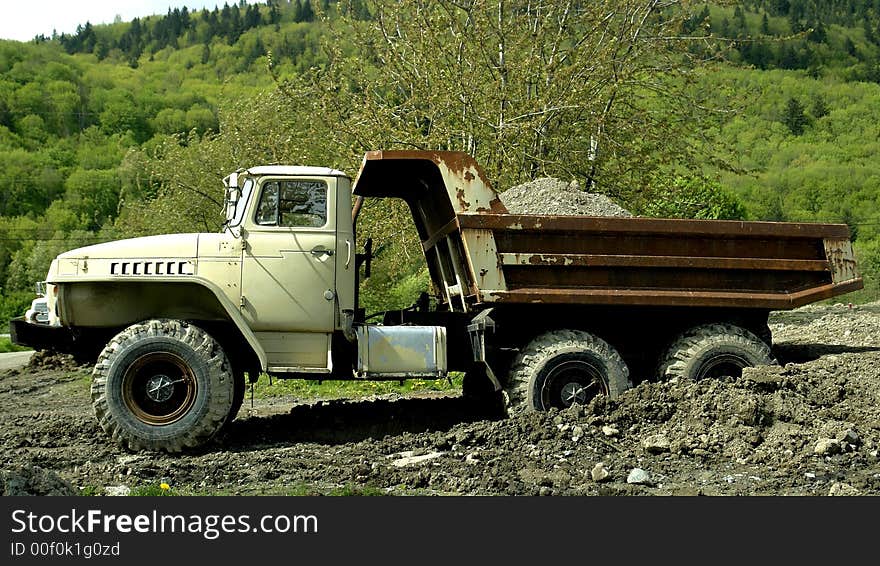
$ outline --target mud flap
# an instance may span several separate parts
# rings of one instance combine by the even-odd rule
[[[467,328],[471,341],[471,346],[475,365],[482,368],[494,387],[495,392],[502,391],[502,385],[491,368],[486,359],[486,345],[485,336],[487,331],[495,331],[495,321],[491,318],[492,308],[480,312],[474,317]]]

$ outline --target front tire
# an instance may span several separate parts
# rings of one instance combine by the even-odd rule
[[[531,341],[517,356],[512,364],[506,391],[510,412],[533,411],[545,411],[551,408],[566,408],[575,403],[586,405],[595,397],[603,395],[611,399],[617,398],[622,392],[632,387],[627,366],[617,351],[605,341],[587,332],[578,330],[554,330],[540,335]]]
[[[177,452],[203,444],[215,435],[227,420],[235,399],[235,381],[228,359],[219,344],[203,330],[185,322],[173,320],[151,320],[130,326],[115,336],[102,351],[94,368],[91,395],[96,416],[103,430],[119,443],[132,450],[159,450]]]

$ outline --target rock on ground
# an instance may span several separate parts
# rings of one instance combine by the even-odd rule
[[[77,495],[78,491],[66,480],[53,471],[44,469],[38,466],[30,465],[23,465],[0,471],[0,493],[4,496],[66,496]]]

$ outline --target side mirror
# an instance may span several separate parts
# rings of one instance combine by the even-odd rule
[[[231,222],[235,216],[236,206],[240,196],[240,190],[236,187],[230,187],[227,189],[226,202],[226,218],[227,222]]]
[[[235,217],[236,205],[239,199],[240,195],[238,172],[233,172],[223,180],[226,187],[226,221],[229,222]]]

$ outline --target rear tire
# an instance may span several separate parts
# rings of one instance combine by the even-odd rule
[[[727,323],[715,323],[697,326],[681,334],[667,349],[661,359],[657,372],[661,379],[677,378],[695,380],[725,376],[740,377],[743,368],[761,365],[773,365],[777,363],[767,343],[749,330]]]
[[[202,329],[181,321],[171,320],[151,320],[130,326],[115,336],[101,353],[94,369],[91,393],[95,413],[103,430],[119,443],[132,450],[159,450],[177,452],[203,444],[215,435],[227,420],[234,403],[235,381],[227,357],[217,342]]]
[[[575,403],[586,405],[596,396],[603,395],[611,399],[617,398],[622,392],[632,387],[627,366],[617,351],[605,341],[587,332],[578,330],[555,330],[539,335],[523,348],[513,362],[505,391],[508,399],[508,411],[514,413],[525,411],[545,411],[551,408],[565,408]]]

